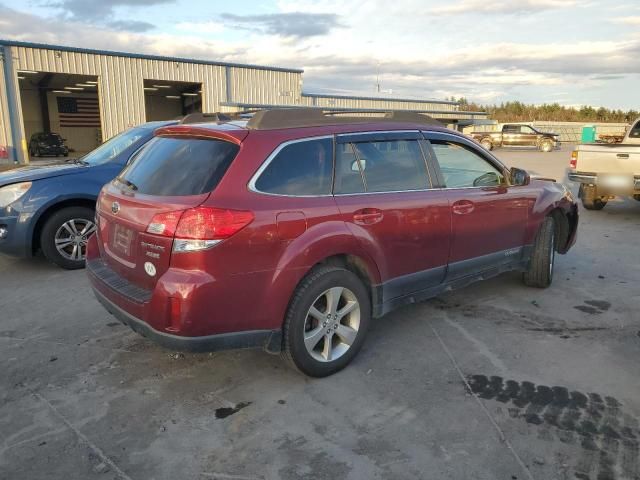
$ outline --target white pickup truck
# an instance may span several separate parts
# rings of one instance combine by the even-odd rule
[[[627,132],[622,143],[612,144],[579,144],[572,153],[568,175],[569,180],[580,184],[579,196],[585,208],[591,210],[601,210],[606,204],[608,200],[618,196],[630,196],[640,202],[640,120],[639,118]]]

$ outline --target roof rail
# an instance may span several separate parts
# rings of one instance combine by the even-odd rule
[[[440,122],[429,116],[418,113],[398,110],[392,111],[368,110],[361,109],[353,111],[349,110],[331,111],[331,109],[307,107],[267,109],[257,111],[247,123],[247,128],[255,130],[267,130],[285,128],[307,127],[318,126],[357,123],[395,122],[410,123],[417,123],[425,125],[432,125],[443,126]],[[356,116],[352,114],[378,114],[383,116]]]
[[[220,112],[206,113],[202,113],[198,112],[184,116],[179,123],[182,124],[207,123],[208,122],[226,122],[234,120],[240,118],[239,114],[235,113],[224,113]]]

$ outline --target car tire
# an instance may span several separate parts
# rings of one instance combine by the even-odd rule
[[[370,323],[371,309],[369,293],[360,279],[352,272],[343,268],[334,266],[322,266],[313,269],[302,281],[295,291],[286,315],[283,328],[283,344],[282,355],[289,364],[308,376],[315,377],[323,377],[336,373],[350,363],[362,346]]]
[[[88,238],[95,230],[95,213],[93,209],[87,207],[75,206],[64,208],[52,214],[45,222],[40,235],[40,244],[43,254],[49,261],[65,269],[71,270],[85,268],[86,245]]]
[[[555,223],[553,217],[546,217],[543,222],[536,236],[528,269],[523,273],[523,280],[526,286],[541,288],[546,288],[550,286],[552,282],[554,270],[556,247],[556,238]]]
[[[547,140],[546,141],[542,141],[540,145],[540,150],[545,153],[548,153],[552,151],[553,149],[553,143]]]
[[[34,151],[33,156],[36,157],[40,157],[41,155],[39,148],[35,147],[37,148]]]
[[[493,149],[493,144],[490,140],[486,139],[484,139],[480,142],[482,146],[482,147],[486,149],[488,151],[492,151]]]
[[[594,186],[586,186],[582,185],[580,189],[580,196],[582,203],[583,207],[588,210],[602,210],[606,206],[607,202],[597,195],[597,188]]]

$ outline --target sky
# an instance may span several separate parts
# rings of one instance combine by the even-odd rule
[[[26,0],[16,1],[0,0],[0,38],[80,47],[304,69],[304,92],[430,99],[466,98],[481,105],[516,100],[528,103],[558,103],[570,106],[592,105],[626,110],[640,108],[640,2],[636,0],[599,1],[585,0],[357,0],[194,1],[172,0]]]

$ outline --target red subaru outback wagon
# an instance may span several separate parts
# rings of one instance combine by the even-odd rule
[[[281,353],[298,369],[310,376],[325,376],[344,368],[360,350],[372,317],[380,317],[396,307],[511,270],[522,271],[526,285],[548,287],[552,281],[555,253],[565,253],[575,243],[578,215],[575,200],[563,186],[552,181],[530,178],[526,171],[508,168],[476,143],[417,114],[395,112],[379,117],[346,117],[314,109],[283,109],[259,111],[250,119],[162,127],[115,180],[103,188],[97,204],[97,233],[90,239],[87,250],[87,272],[98,300],[116,317],[136,331],[171,349],[195,351],[258,347]]]

